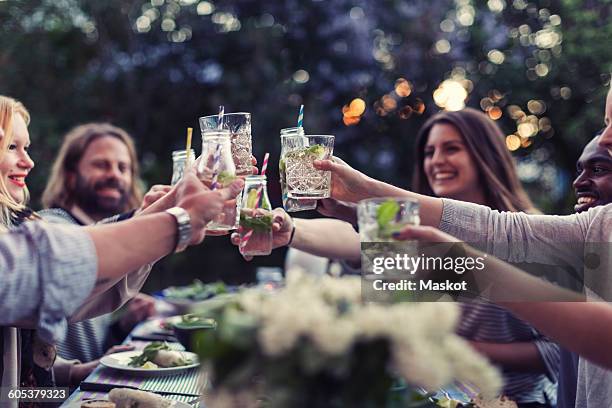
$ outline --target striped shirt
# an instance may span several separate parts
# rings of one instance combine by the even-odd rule
[[[70,360],[78,360],[82,362],[87,362],[95,360],[103,356],[109,346],[108,341],[109,333],[113,320],[112,314],[105,314],[94,318],[71,323],[67,326],[65,338],[56,344],[58,353],[60,357]],[[68,211],[61,208],[44,209],[38,213],[45,221],[53,223],[68,223],[78,225],[84,225],[79,219]],[[103,224],[117,222],[129,218],[133,215],[133,211],[131,212],[117,215],[98,222]]]
[[[474,302],[470,303],[461,303],[462,313],[457,332],[461,336],[469,340],[481,342],[501,343],[534,342],[546,367],[546,374],[541,374],[503,370],[504,386],[502,393],[518,403],[527,403],[532,402],[547,403],[556,401],[556,386],[559,362],[559,348],[557,344],[550,341],[537,332],[534,328],[516,317],[505,309],[494,304],[485,302]]]

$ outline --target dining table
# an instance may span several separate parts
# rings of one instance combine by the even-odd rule
[[[60,408],[79,408],[82,402],[93,399],[107,399],[111,389],[118,388],[129,388],[152,392],[160,395],[167,399],[176,401],[186,404],[194,408],[204,408],[204,403],[199,400],[205,387],[210,386],[207,382],[207,373],[200,368],[191,368],[176,374],[159,376],[154,373],[146,376],[137,375],[128,371],[112,369],[99,364],[96,368],[72,393]],[[185,349],[171,333],[160,331],[160,324],[168,319],[172,312],[176,313],[176,309],[157,299],[155,309],[164,311],[158,316],[141,323],[132,330],[124,342],[133,345],[136,350],[140,350],[153,341],[165,341],[171,349],[181,351]],[[423,394],[428,394],[440,400],[447,399],[467,403],[477,396],[479,392],[477,388],[465,383],[456,382],[432,392],[422,389]]]
[[[72,393],[67,400],[62,403],[61,408],[79,408],[82,402],[93,399],[107,399],[110,391],[115,388],[128,388],[155,393],[167,399],[187,404],[200,398],[203,390],[207,383],[207,374],[199,367],[183,370],[175,374],[167,375],[159,375],[153,371],[145,376],[125,370],[118,370],[99,364],[94,370]],[[184,347],[180,344],[172,334],[159,332],[159,323],[164,321],[165,317],[157,317],[137,325],[125,339],[124,344],[130,343],[137,350],[141,350],[153,341],[165,341],[172,350],[184,351]],[[194,408],[204,408],[204,403],[197,401],[188,405]]]

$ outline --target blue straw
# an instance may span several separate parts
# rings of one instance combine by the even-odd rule
[[[304,107],[303,103],[300,107],[298,118],[298,120],[297,125],[298,129],[302,127],[303,127],[303,119]]]

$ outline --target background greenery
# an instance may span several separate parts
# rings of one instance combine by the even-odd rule
[[[450,79],[467,90],[466,105],[488,111],[510,137],[507,141],[519,163],[520,174],[534,200],[547,213],[569,213],[574,200],[570,185],[581,148],[603,124],[603,105],[612,62],[609,46],[612,35],[611,0],[397,0],[233,0],[204,1],[190,0],[83,0],[0,0],[0,93],[22,99],[32,114],[32,155],[38,165],[29,179],[36,209],[51,164],[65,132],[78,123],[105,120],[127,129],[136,139],[146,185],[171,180],[171,151],[184,145],[186,126],[197,128],[197,117],[215,113],[222,103],[227,111],[252,111],[254,154],[259,158],[270,151],[270,196],[274,205],[280,205],[277,166],[279,129],[295,125],[299,104],[305,104],[305,127],[309,132],[336,134],[336,154],[370,175],[406,187],[412,171],[413,139],[423,120],[440,109],[442,90],[433,98],[442,81]],[[189,282],[195,275],[207,280],[221,278],[232,283],[253,279],[256,265],[281,265],[285,253],[280,251],[246,264],[225,237],[207,239],[204,245],[160,262],[147,289]],[[367,102],[364,115],[345,124],[342,108],[357,97]],[[455,89],[450,95],[462,102]]]

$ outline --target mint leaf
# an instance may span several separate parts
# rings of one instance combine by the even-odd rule
[[[378,225],[380,229],[387,229],[389,223],[395,219],[400,210],[400,205],[396,201],[392,200],[388,200],[379,205],[377,212],[377,219]]]

